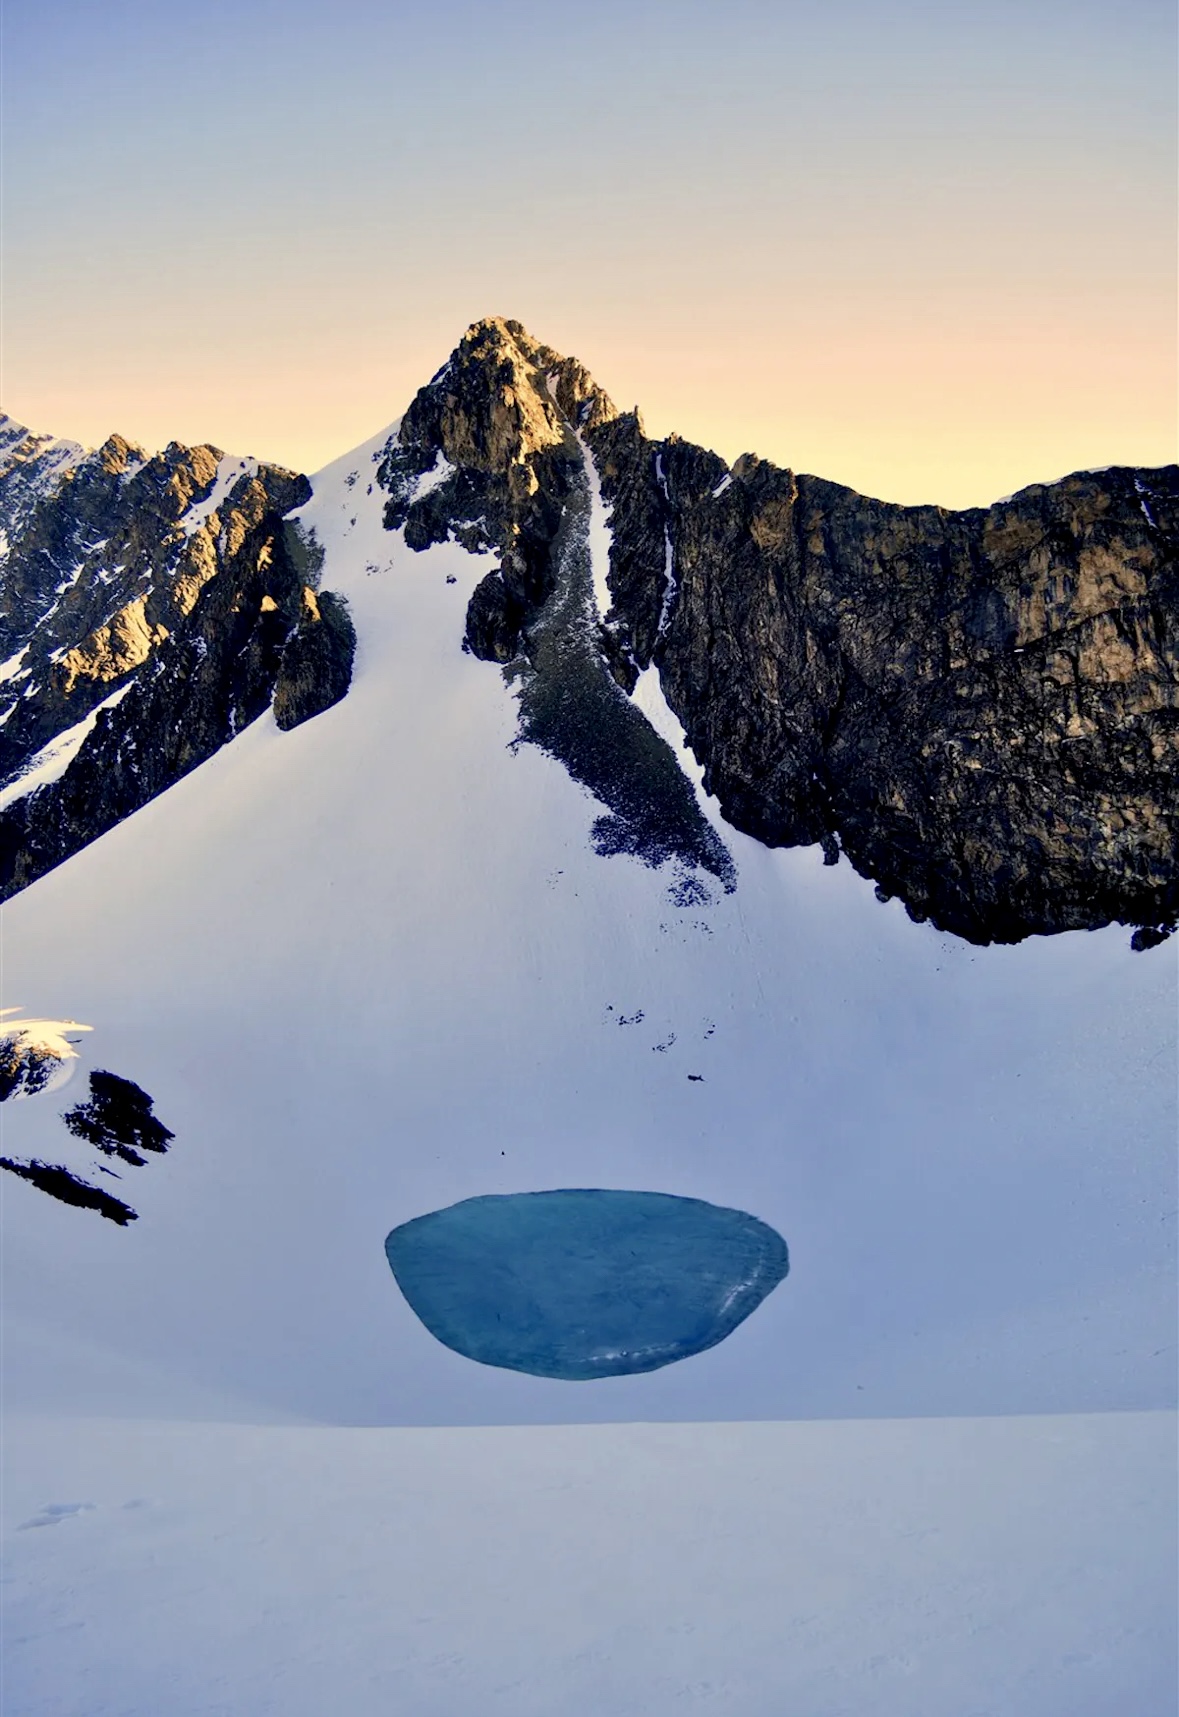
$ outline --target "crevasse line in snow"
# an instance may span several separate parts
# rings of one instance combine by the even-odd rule
[[[692,785],[701,811],[727,844],[732,840],[733,829],[722,817],[718,800],[704,789],[704,770],[691,748],[682,724],[667,702],[657,667],[653,663],[640,673],[631,698],[656,732],[671,748],[681,769]]]
[[[600,479],[592,453],[585,440],[582,428],[561,412],[557,400],[557,372],[547,372],[544,378],[549,396],[568,425],[577,442],[585,473],[590,503],[588,538],[594,604],[598,621],[604,622],[613,604],[608,581],[610,538],[610,511],[602,499]]]
[[[727,836],[731,832],[721,816],[718,802],[703,789],[704,772],[689,746],[683,726],[666,701],[657,668],[652,664],[640,673],[631,698],[658,734],[670,745],[680,767],[691,782],[701,809],[712,825]],[[591,502],[589,542],[594,599],[598,618],[604,620],[612,601],[606,576],[609,563],[610,513],[602,498],[600,478],[591,452],[579,430],[574,430],[585,467]],[[664,635],[677,591],[672,565],[672,544],[665,526],[665,568],[666,584],[658,636]],[[660,453],[656,459],[656,474],[665,498],[667,492]],[[550,393],[555,383],[549,378]]]

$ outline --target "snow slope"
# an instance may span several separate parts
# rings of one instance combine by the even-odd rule
[[[21,1475],[6,1498],[8,1615],[3,1687],[5,1717],[401,1717],[665,1717],[666,1713],[758,1717],[1167,1717],[1174,1712],[1173,1426],[1167,1414],[1040,1419],[362,1430],[39,1422],[19,1431],[10,1454]]]
[[[451,546],[412,555],[380,527],[380,491],[368,491],[383,436],[324,473],[302,518],[326,547],[325,586],[348,594],[360,639],[355,686],[340,706],[287,735],[265,718],[177,787],[9,904],[4,913],[5,1003],[94,1025],[83,1054],[143,1084],[178,1140],[168,1161],[128,1173],[119,1190],[143,1216],[130,1234],[6,1183],[7,1308],[16,1330],[10,1389],[39,1407],[54,1401],[61,1378],[23,1357],[26,1324],[155,1374],[134,1406],[166,1412],[174,1369],[244,1412],[349,1423],[685,1417],[891,1414],[1144,1408],[1167,1404],[1173,1375],[1175,960],[1171,947],[1132,956],[1118,930],[978,951],[911,923],[844,867],[823,868],[816,852],[770,853],[726,829],[739,887],[706,906],[673,906],[668,872],[588,850],[593,803],[535,747],[512,749],[514,704],[497,671],[459,650],[465,599],[486,564]],[[407,1217],[474,1193],[572,1184],[653,1188],[740,1206],[776,1226],[791,1246],[792,1277],[733,1339],[686,1366],[580,1389],[473,1368],[434,1344],[399,1300],[381,1250],[385,1233]],[[67,1139],[49,1102],[4,1115],[6,1152],[53,1157]],[[131,1403],[94,1380],[94,1409]]]
[[[382,528],[374,470],[388,431],[321,473],[302,519],[326,548],[323,586],[347,594],[360,639],[354,687],[342,704],[286,735],[265,716],[194,774],[3,908],[3,1003],[91,1023],[82,1061],[138,1081],[177,1140],[169,1156],[110,1184],[142,1217],[125,1231],[1,1175],[9,1423],[64,1414],[80,1428],[15,1435],[10,1482],[29,1514],[75,1487],[137,1493],[136,1465],[197,1464],[168,1489],[169,1527],[150,1557],[138,1518],[87,1514],[14,1539],[16,1612],[29,1639],[21,1711],[76,1711],[70,1675],[108,1674],[106,1712],[328,1710],[283,1679],[240,1696],[213,1681],[198,1627],[170,1704],[126,1619],[57,1660],[47,1644],[76,1612],[47,1594],[68,1575],[85,1595],[116,1566],[129,1602],[180,1604],[216,1635],[218,1560],[204,1512],[225,1471],[263,1473],[281,1449],[315,1526],[260,1527],[264,1545],[315,1544],[307,1578],[279,1591],[273,1649],[328,1597],[311,1565],[355,1543],[357,1512],[393,1522],[412,1489],[402,1451],[430,1467],[439,1521],[451,1472],[470,1467],[474,1517],[437,1549],[435,1608],[415,1635],[415,1712],[666,1710],[1099,1713],[1128,1708],[1152,1717],[1172,1659],[1166,1620],[1125,1620],[1094,1569],[1110,1558],[1143,1591],[1174,1546],[1173,1512],[1144,1502],[1173,1401],[1176,1072],[1175,944],[1137,956],[1120,930],[978,950],[912,924],[849,871],[810,852],[768,852],[717,822],[740,872],[736,892],[676,906],[672,873],[589,850],[595,804],[535,747],[513,748],[515,704],[499,673],[460,651],[466,597],[489,564],[448,545],[415,556]],[[778,1228],[791,1247],[791,1276],[731,1338],[703,1355],[653,1374],[571,1385],[476,1366],[434,1343],[396,1292],[381,1245],[396,1223],[471,1194],[573,1185],[649,1188],[741,1207]],[[763,1467],[742,1467],[747,1438],[790,1468],[781,1532],[817,1485],[808,1533],[844,1532],[842,1620],[812,1634],[806,1568],[764,1563],[774,1597],[731,1653],[702,1586],[682,1610],[704,1642],[675,1637],[665,1684],[644,1629],[673,1623],[608,1594],[614,1550],[578,1515],[602,1619],[546,1651],[557,1693],[510,1700],[512,1646],[476,1647],[462,1630],[503,1626],[492,1597],[468,1620],[440,1571],[500,1508],[498,1450],[550,1450],[591,1496],[615,1463],[638,1476],[655,1436],[725,1475],[719,1534],[754,1534]],[[685,1421],[683,1433],[573,1430],[414,1440],[409,1431],[212,1431],[204,1467],[192,1431],[128,1425],[97,1436],[80,1425],[89,1416],[339,1428]],[[856,1641],[868,1589],[883,1658],[908,1661],[920,1614],[961,1644],[920,1655],[903,1702],[865,1702],[877,1671],[855,1670],[845,1697],[830,1679]],[[77,1164],[51,1097],[0,1110],[4,1154]],[[889,1609],[893,1562],[908,1530],[941,1534],[941,1562]],[[546,1616],[549,1492],[537,1481],[519,1509],[541,1548],[524,1576]],[[651,1504],[658,1582],[696,1579],[678,1558],[671,1489]],[[1060,1588],[1067,1626],[1017,1622],[1029,1569]],[[382,1586],[406,1629],[417,1563]],[[676,724],[649,675],[638,698],[669,738]],[[863,1420],[831,1428],[688,1425],[755,1420]],[[1075,1650],[1108,1665],[1079,1698]],[[376,1669],[370,1688],[338,1708],[383,1711]],[[354,1492],[344,1474],[362,1447],[376,1464]],[[265,1491],[258,1519],[278,1520],[286,1493]],[[241,1566],[276,1578],[264,1547]],[[984,1657],[1000,1693],[978,1693]],[[329,1671],[350,1636],[324,1646]],[[970,1471],[977,1512],[957,1493]]]

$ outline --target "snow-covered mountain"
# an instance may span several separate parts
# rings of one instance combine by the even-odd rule
[[[468,469],[393,425],[320,473],[284,523],[355,628],[348,694],[289,731],[266,709],[202,762],[3,906],[4,1003],[42,1022],[81,1022],[69,1086],[0,1107],[6,1159],[55,1165],[135,1210],[125,1225],[2,1175],[6,1410],[14,1426],[8,1525],[51,1525],[10,1540],[18,1635],[8,1687],[21,1712],[257,1712],[378,1711],[394,1680],[413,1711],[762,1711],[1156,1713],[1170,1680],[1166,1434],[1175,1373],[1175,942],[1136,955],[1118,927],[981,947],[913,919],[820,845],[772,848],[725,820],[652,665],[613,675],[601,642],[616,543],[587,415],[569,416],[578,376],[565,370],[549,394],[581,440],[552,531],[551,588],[531,592],[530,653],[498,667],[461,645],[506,560]],[[725,1342],[663,1370],[576,1384],[473,1364],[432,1339],[397,1290],[382,1245],[396,1225],[473,1195],[579,1187],[664,1191],[750,1212],[786,1238],[791,1274]],[[99,1072],[134,1086],[169,1139],[135,1163],[60,1116],[102,1096]],[[576,1623],[554,1618],[551,1516],[601,1585],[652,1534],[630,1612],[583,1593]],[[282,1628],[230,1641],[217,1594],[247,1566],[274,1591]],[[538,1547],[521,1581],[520,1652],[504,1656],[493,1566],[502,1532]],[[227,1576],[211,1527],[227,1485],[267,1546]],[[829,1540],[821,1597],[771,1549],[748,1549],[756,1518],[812,1547]],[[367,1507],[416,1545],[420,1595],[356,1524]],[[525,536],[549,497],[526,467],[503,488]],[[1061,1599],[1017,1629],[1011,1611],[1030,1600],[1013,1561]],[[710,1513],[689,1549],[673,1529],[673,1493]],[[71,1632],[86,1593],[116,1592],[98,1630]],[[144,1604],[167,1648],[140,1649],[131,1616]],[[451,485],[444,531],[424,531],[425,503]],[[382,1634],[366,1617],[374,1581],[395,1606]],[[942,1535],[936,1556],[909,1566],[908,1534]],[[412,1441],[427,1426],[467,1427],[468,1443]],[[193,1441],[192,1420],[256,1427]],[[594,1498],[608,1497],[609,1543],[593,1537]],[[624,1436],[621,1426],[674,1421],[681,1429]],[[807,1605],[840,1619],[816,1635]],[[447,1537],[448,1495],[465,1522]],[[600,1426],[587,1432],[473,1428]]]
[[[314,568],[282,517],[309,494],[306,478],[210,447],[171,446],[154,458],[115,435],[93,454],[60,442],[46,446],[6,418],[0,420],[0,521],[6,528],[0,562],[0,898],[19,889],[171,785],[271,705],[287,727],[318,712],[348,688],[353,640],[346,616],[313,590]]]
[[[912,915],[979,944],[1118,922],[1134,926],[1136,948],[1156,946],[1179,923],[1179,727],[1179,466],[1083,472],[968,512],[887,504],[745,454],[732,466],[675,436],[652,442],[637,412],[620,413],[581,365],[535,340],[519,324],[492,317],[471,327],[442,370],[417,393],[372,477],[387,496],[383,522],[415,550],[448,540],[495,555],[465,608],[464,647],[521,673],[521,730],[551,750],[607,807],[597,842],[636,851],[686,839],[694,814],[653,748],[635,707],[609,692],[607,676],[628,695],[652,666],[728,823],[772,846],[821,845],[829,864],[841,855]],[[8,703],[0,712],[0,896],[14,893],[196,767],[271,703],[281,727],[310,718],[347,692],[353,640],[346,613],[323,582],[320,548],[289,512],[306,497],[306,479],[208,448],[171,447],[153,460],[113,436],[98,453],[57,465],[11,425],[7,455],[0,445],[0,511],[36,500],[3,558],[0,609]],[[610,537],[589,618],[559,595],[594,483],[611,511]]]
[[[59,479],[83,458],[85,452],[79,444],[32,432],[4,414],[0,414],[0,529],[5,553],[22,533],[35,506],[58,488]]]

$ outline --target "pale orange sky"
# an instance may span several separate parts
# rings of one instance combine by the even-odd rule
[[[29,425],[93,444],[115,429],[149,446],[202,439],[313,471],[396,416],[477,316],[515,315],[543,340],[582,359],[622,407],[639,402],[651,433],[679,432],[732,457],[747,449],[893,499],[969,506],[1086,465],[1164,463],[1177,457],[1173,11],[1141,0],[1130,18],[1097,0],[1048,0],[1038,9],[835,0],[819,21],[792,3],[603,4],[590,20],[532,4],[444,0],[427,21],[411,6],[210,3],[201,32],[146,0],[64,1],[54,9],[5,19],[3,406]]]

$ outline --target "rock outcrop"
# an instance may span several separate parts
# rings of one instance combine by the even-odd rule
[[[1117,922],[1138,926],[1137,947],[1159,942],[1179,916],[1179,468],[1113,468],[1032,487],[985,510],[895,506],[746,455],[733,466],[687,441],[648,439],[637,413],[619,414],[580,366],[532,340],[518,324],[495,319],[474,325],[443,371],[417,396],[380,475],[391,495],[386,518],[416,548],[447,537],[500,554],[500,566],[477,586],[467,614],[466,647],[501,664],[535,657],[539,620],[556,584],[561,517],[575,501],[579,443],[591,450],[611,512],[610,609],[599,632],[600,654],[625,689],[652,663],[727,821],[768,845],[821,844],[832,863],[841,854],[914,916],[978,944]]]
[[[556,542],[566,507],[576,491],[584,466],[577,438],[615,417],[615,408],[576,360],[566,359],[528,335],[519,323],[492,319],[474,325],[446,365],[416,397],[401,422],[399,442],[379,467],[378,479],[390,494],[384,518],[390,529],[404,526],[406,544],[417,551],[452,538],[473,552],[491,550],[499,556],[499,567],[481,581],[468,610],[466,645],[480,658],[505,663],[516,655],[525,618],[535,615],[556,586]]]
[[[86,1167],[88,1174],[123,1175],[109,1165],[112,1158],[125,1167],[144,1167],[149,1160],[143,1153],[166,1154],[176,1135],[154,1114],[154,1100],[137,1083],[107,1070],[95,1069],[89,1076],[90,1097],[61,1115],[67,1132],[99,1153]],[[0,1028],[0,1102],[13,1097],[32,1097],[54,1089],[60,1081],[63,1057],[78,1059],[62,1032],[92,1029],[72,1021],[10,1021]],[[69,1166],[40,1160],[0,1156],[0,1168],[17,1175],[55,1199],[86,1209],[93,1209],[121,1226],[138,1219],[133,1208]]]
[[[317,593],[306,584],[302,589],[302,612],[283,649],[273,696],[274,717],[280,729],[289,730],[332,706],[346,695],[351,681],[356,645],[355,631],[344,598],[328,591]]]
[[[473,552],[492,550],[500,563],[478,583],[468,605],[463,646],[477,657],[504,665],[520,700],[519,742],[535,744],[559,761],[605,810],[592,825],[591,842],[603,857],[626,852],[653,866],[671,862],[681,873],[704,872],[729,891],[735,875],[731,857],[702,812],[672,752],[620,688],[603,654],[605,636],[594,613],[588,532],[591,503],[586,438],[618,414],[581,365],[532,339],[518,323],[495,319],[474,325],[445,368],[416,397],[377,475],[390,494],[384,521],[390,529],[404,526],[405,542],[417,550],[451,537]]]
[[[36,1159],[27,1161],[0,1156],[0,1168],[16,1175],[61,1202],[85,1209],[93,1209],[120,1226],[127,1226],[138,1219],[137,1212],[121,1200],[77,1176],[64,1165],[52,1164]]]
[[[0,1009],[0,1102],[23,1099],[54,1090],[69,1080],[79,1054],[74,1046],[80,1033],[88,1033],[92,1028],[77,1021],[28,1018],[19,1008]]]
[[[142,1151],[165,1155],[176,1135],[153,1114],[154,1101],[137,1083],[105,1070],[94,1070],[90,1076],[90,1098],[66,1112],[62,1117],[68,1131],[76,1137],[93,1146],[104,1156],[117,1159],[130,1166],[143,1167],[147,1160]]]

